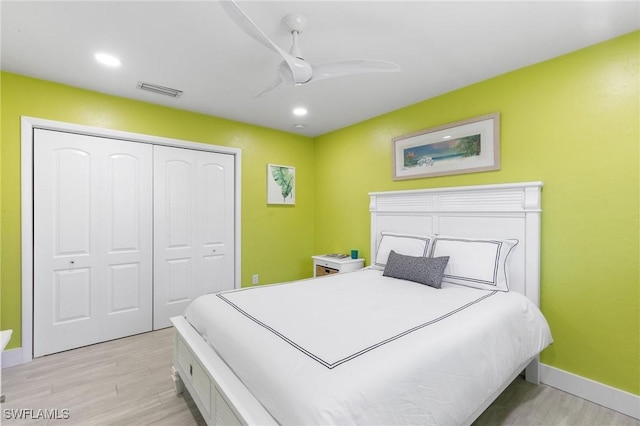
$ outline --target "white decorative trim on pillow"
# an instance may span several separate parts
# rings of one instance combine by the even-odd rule
[[[508,257],[514,247],[518,244],[518,240],[471,238],[440,236],[436,235],[431,247],[430,257],[449,256],[449,261],[444,271],[443,282],[457,284],[481,289],[492,290],[508,291]]]
[[[427,236],[413,235],[384,231],[383,230],[376,254],[374,265],[378,269],[383,269],[386,265],[389,254],[392,249],[397,253],[409,256],[420,257],[424,257],[428,256],[429,244],[433,237]]]

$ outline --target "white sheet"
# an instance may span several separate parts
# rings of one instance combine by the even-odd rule
[[[495,292],[444,284],[440,290],[416,283],[383,277],[381,271],[366,269],[356,272],[279,285],[249,288],[200,297],[189,306],[185,314],[187,319],[209,343],[278,422],[288,425],[315,424],[352,424],[385,425],[397,424],[446,425],[462,423],[526,360],[539,352],[552,342],[548,325],[537,308],[525,297],[513,292]]]

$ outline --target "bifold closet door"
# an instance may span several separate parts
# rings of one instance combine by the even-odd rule
[[[152,145],[82,135],[37,129],[34,134],[34,357],[152,330]]]
[[[160,146],[154,146],[154,329],[170,327],[169,317],[183,314],[188,304],[200,295],[234,288],[235,264],[234,223],[235,203],[234,192],[235,184],[234,155]]]

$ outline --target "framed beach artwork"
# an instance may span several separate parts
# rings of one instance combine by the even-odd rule
[[[295,167],[272,164],[267,164],[267,204],[280,204],[295,205]]]
[[[500,113],[494,113],[486,115],[424,130],[395,138],[392,140],[394,153],[393,176],[394,180],[399,180],[496,170],[500,170]]]

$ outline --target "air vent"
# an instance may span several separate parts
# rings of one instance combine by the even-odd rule
[[[153,84],[144,82],[138,82],[137,88],[148,91],[171,97],[177,98],[182,95],[183,91],[175,89]]]

